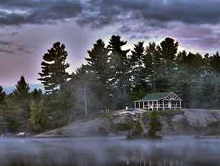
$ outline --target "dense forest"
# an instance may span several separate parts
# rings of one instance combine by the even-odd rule
[[[69,65],[66,60],[68,56],[65,45],[58,42],[44,54],[41,66],[42,70],[39,74],[39,79],[45,88],[45,93],[36,89],[31,92],[28,84],[22,75],[13,92],[7,96],[0,85],[0,112],[5,121],[10,132],[24,131],[35,132],[39,132],[65,125],[80,117],[98,113],[102,110],[113,110],[125,108],[125,106],[133,107],[133,100],[138,99],[146,95],[147,93],[173,91],[177,93],[184,101],[184,107],[189,108],[201,108],[220,109],[220,56],[218,52],[214,55],[194,53],[178,50],[179,43],[171,38],[166,38],[160,44],[139,42],[135,44],[132,50],[127,50],[123,48],[128,43],[119,36],[112,36],[107,44],[101,39],[96,42],[86,56],[86,62],[71,74],[67,72]]]

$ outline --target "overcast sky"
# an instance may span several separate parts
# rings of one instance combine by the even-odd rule
[[[53,43],[59,41],[65,44],[69,53],[68,62],[70,63],[72,71],[83,62],[88,50],[97,39],[102,38],[107,42],[110,36],[114,34],[121,35],[123,39],[129,41],[128,47],[132,47],[132,44],[138,41],[155,41],[159,42],[168,36],[172,37],[178,41],[181,48],[189,51],[205,53],[213,53],[220,49],[220,12],[219,8],[220,4],[220,0],[123,0],[0,0],[0,85],[6,86],[15,84],[21,75],[24,75],[29,83],[33,84],[37,83],[38,73],[40,70],[40,65],[43,54],[51,47]]]

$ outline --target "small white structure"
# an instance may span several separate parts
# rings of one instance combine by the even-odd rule
[[[128,117],[132,117],[133,120],[136,120],[141,118],[142,116],[146,111],[147,110],[139,109],[132,109],[128,110],[124,109],[125,110],[120,110],[115,112],[113,115],[113,117],[116,117],[120,119],[121,120],[124,118]]]
[[[24,132],[20,132],[15,136],[20,137],[25,137],[26,135],[26,133]]]
[[[146,110],[159,110],[176,109],[181,109],[182,107],[182,100],[176,93],[172,92],[163,92],[161,93],[156,93],[148,94],[143,98],[139,100],[134,101],[134,107]]]

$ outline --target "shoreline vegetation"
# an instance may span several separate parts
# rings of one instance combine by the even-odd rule
[[[67,60],[69,55],[64,44],[56,42],[43,56],[38,80],[44,85],[45,93],[38,89],[31,91],[25,76],[21,76],[16,85],[14,91],[10,94],[5,93],[2,86],[0,86],[0,134],[25,132],[33,135],[57,129],[58,128],[67,126],[82,118],[86,119],[91,116],[98,117],[104,112],[111,112],[133,106],[133,101],[141,98],[148,93],[174,91],[183,99],[185,108],[220,109],[220,56],[218,52],[214,55],[194,53],[179,50],[179,43],[170,37],[166,38],[158,44],[154,42],[147,43],[141,42],[136,43],[132,49],[123,49],[127,45],[127,41],[122,40],[121,36],[113,35],[107,44],[101,39],[96,41],[85,57],[85,63],[71,73],[67,72],[70,66]],[[156,138],[162,127],[162,123],[169,132],[176,131],[173,121],[178,121],[181,125],[176,127],[182,128],[190,128],[189,132],[196,133],[202,133],[203,131],[191,129],[185,118],[185,112],[177,112],[174,110],[167,113],[166,111],[158,112],[158,116],[163,117],[161,123],[154,117],[148,118],[153,120],[149,122],[150,129],[148,133],[143,133]],[[131,137],[139,137],[145,130],[146,121],[141,121],[140,125],[136,122],[130,133]],[[209,132],[214,134],[219,132],[210,128],[216,129],[219,125],[218,120],[217,123],[208,124]],[[99,126],[98,131],[103,135],[107,135],[107,132],[103,126]],[[171,118],[176,117],[176,119]]]

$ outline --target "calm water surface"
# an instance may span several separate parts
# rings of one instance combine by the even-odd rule
[[[131,141],[125,140],[121,137],[99,138],[65,138],[43,139],[0,139],[0,166],[220,166],[220,139],[208,139],[198,140],[191,137],[167,137],[160,141],[139,140]]]

